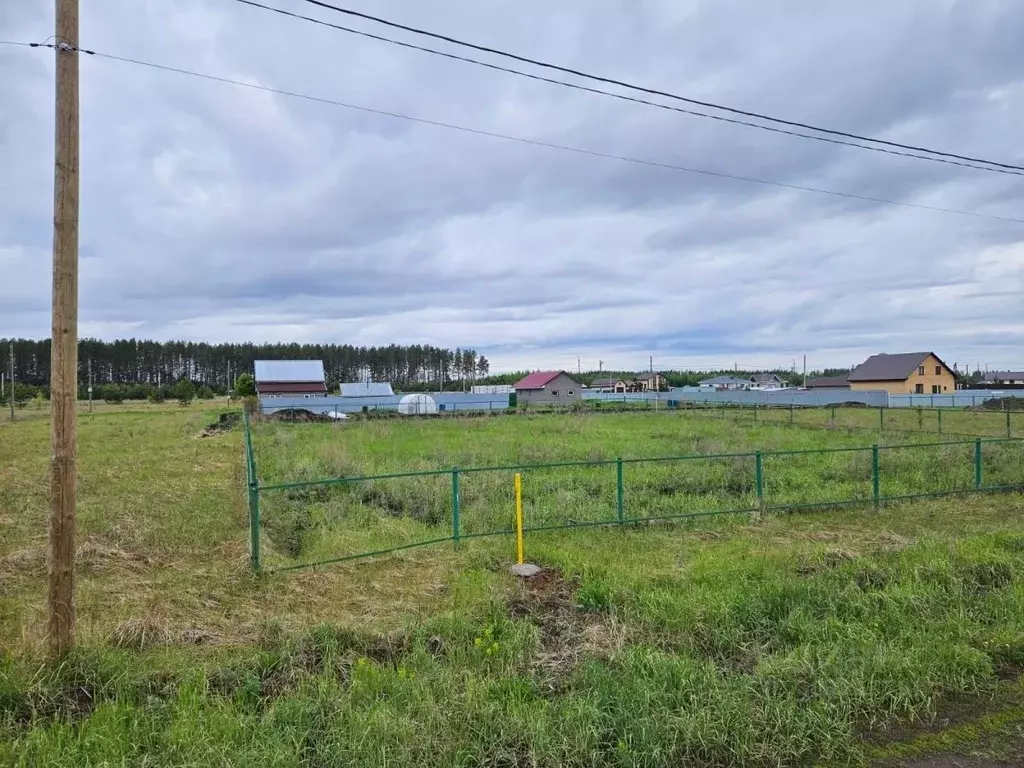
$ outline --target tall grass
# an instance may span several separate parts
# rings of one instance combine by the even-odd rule
[[[498,601],[474,613],[443,613],[388,636],[325,625],[299,635],[268,633],[256,648],[231,650],[197,661],[185,651],[137,652],[100,649],[78,653],[58,668],[39,668],[26,659],[4,661],[0,695],[0,763],[21,765],[150,764],[184,765],[221,764],[364,766],[536,765],[540,766],[799,765],[856,763],[862,755],[858,732],[928,717],[948,693],[999,694],[996,673],[1024,660],[1024,636],[1018,620],[1024,607],[1024,545],[1019,534],[980,535],[958,540],[927,538],[901,549],[840,549],[811,540],[773,551],[751,549],[751,538],[715,540],[680,571],[662,570],[656,580],[637,566],[636,557],[664,558],[666,542],[626,532],[622,541],[590,540],[605,556],[579,573],[566,550],[551,544],[541,555],[552,566],[560,565],[576,586],[562,619],[577,630],[559,635],[564,644],[577,644],[578,661],[552,671],[536,618],[520,616]]]

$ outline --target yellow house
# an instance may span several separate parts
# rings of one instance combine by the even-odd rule
[[[932,394],[953,393],[956,388],[956,373],[932,352],[918,352],[898,354],[880,354],[870,357],[850,374],[847,379],[852,390],[884,390],[892,394]]]

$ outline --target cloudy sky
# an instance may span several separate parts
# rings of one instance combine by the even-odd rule
[[[91,57],[81,60],[82,171],[80,332],[83,336],[433,344],[475,347],[498,369],[550,367],[645,367],[653,354],[656,367],[787,366],[806,352],[811,367],[857,363],[868,353],[933,349],[950,363],[1024,366],[1024,224],[839,198],[526,145]],[[1011,0],[818,2],[727,0],[568,0],[561,2],[339,0],[339,4],[552,62],[697,98],[866,135],[1024,165],[1024,4]],[[1024,179],[808,141],[593,95],[400,48],[224,0],[83,0],[80,44],[86,48],[406,115],[633,158],[1003,217],[1024,218]],[[54,52],[0,45],[0,335],[44,337],[49,331]],[[0,4],[0,40],[42,41],[54,32],[51,0],[17,0]],[[266,0],[296,12],[422,44],[445,47],[293,0]]]

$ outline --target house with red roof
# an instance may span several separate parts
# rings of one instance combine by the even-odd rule
[[[538,371],[528,375],[514,385],[517,404],[544,405],[570,405],[581,400],[583,385],[564,371]]]

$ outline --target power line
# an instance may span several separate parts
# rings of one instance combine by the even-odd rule
[[[1024,224],[1023,219],[881,198],[853,193],[787,183],[728,173],[609,153],[491,131],[374,108],[278,88],[240,81],[224,77],[81,48],[75,48],[81,53],[96,57],[199,78],[206,80],[353,110],[481,136],[499,139],[587,156],[614,160],[656,168],[757,184],[868,202],[1019,224]],[[56,44],[28,43],[17,43],[31,47],[56,48]]]
[[[1024,176],[1024,172],[979,165],[935,156],[922,155],[878,146],[872,146],[765,125],[743,120],[660,103],[636,97],[556,79],[484,61],[394,39],[271,6],[252,0],[234,0],[242,4],[292,18],[309,22],[374,40],[459,61],[473,64],[490,69],[572,89],[684,114],[757,129],[769,132],[864,150],[952,165],[983,171],[1013,175]]]
[[[1024,172],[980,165],[934,156],[923,155],[816,135],[765,125],[743,120],[660,103],[636,97],[547,77],[529,72],[394,39],[271,6],[252,0],[234,0],[242,4],[292,18],[309,22],[359,36],[409,49],[423,52],[550,84],[688,115],[757,129],[769,132],[864,150],[1003,174],[1024,176]]]
[[[1024,172],[1024,166],[1009,164],[864,136],[852,133],[774,117],[764,114],[682,96],[669,92],[637,85],[612,78],[605,77],[523,56],[492,47],[476,44],[445,35],[391,21],[380,17],[331,4],[320,0],[304,0],[312,5],[415,34],[428,37],[478,51],[499,56],[535,66],[568,74],[603,83],[676,100],[696,105],[797,128],[863,141],[970,162],[980,163]]]

